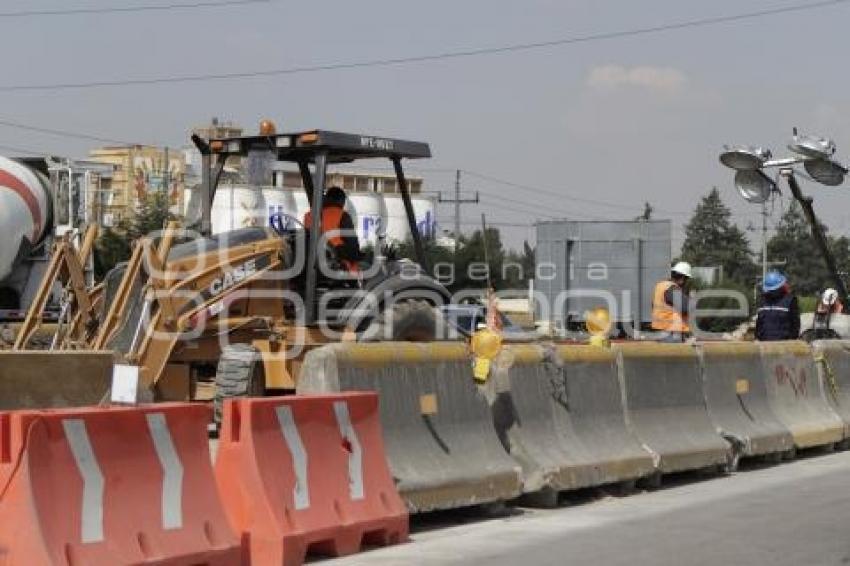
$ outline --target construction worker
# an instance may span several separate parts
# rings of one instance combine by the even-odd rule
[[[653,296],[653,306],[651,326],[653,330],[660,331],[665,333],[660,341],[667,342],[684,342],[690,331],[688,319],[690,294],[688,289],[690,280],[692,276],[692,268],[688,262],[679,262],[672,268],[670,279],[661,281],[656,285]]]
[[[326,238],[336,257],[349,272],[355,273],[359,271],[358,264],[361,258],[361,253],[358,238],[356,234],[351,216],[345,211],[346,193],[340,188],[335,186],[329,188],[324,195],[321,220],[321,234],[331,233]],[[311,228],[313,220],[312,209],[305,214],[303,223],[308,232]]]
[[[800,312],[796,296],[791,291],[786,276],[777,271],[771,271],[765,275],[762,286],[762,300],[758,310],[755,335],[756,339],[762,341],[792,340],[798,338],[800,333]]]
[[[836,289],[832,288],[827,288],[821,295],[821,296],[816,309],[816,313],[824,315],[839,314],[844,312],[843,304]]]

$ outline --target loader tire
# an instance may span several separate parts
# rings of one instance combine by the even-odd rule
[[[234,344],[223,347],[217,367],[215,380],[214,417],[217,424],[222,422],[224,400],[234,398],[263,396],[265,389],[261,353],[254,347],[249,344]]]
[[[398,341],[427,342],[446,337],[446,326],[441,315],[428,301],[417,299],[410,299],[396,302],[386,308],[372,321],[361,335],[360,340],[373,342],[378,341]]]

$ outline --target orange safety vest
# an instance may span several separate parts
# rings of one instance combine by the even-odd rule
[[[323,206],[321,221],[321,233],[325,234],[328,232],[337,231],[334,235],[327,237],[327,241],[334,249],[343,246],[344,240],[338,231],[342,230],[341,222],[345,212],[344,207],[333,204]],[[344,259],[340,262],[345,266],[346,270],[352,273],[359,273],[359,267],[356,262]],[[308,230],[312,229],[312,211],[308,210],[304,217],[304,227]]]
[[[666,302],[665,295],[666,291],[676,284],[671,281],[660,281],[655,288],[653,298],[653,306],[651,327],[655,330],[670,332],[689,332],[688,319],[687,314],[683,315]]]
[[[341,228],[341,222],[344,212],[344,208],[337,205],[327,205],[322,208],[321,229],[322,234],[333,231],[339,231]],[[340,234],[337,233],[327,238],[330,245],[334,247],[338,247],[343,245],[343,240]],[[307,230],[312,229],[312,211],[307,211],[304,217],[304,225]]]

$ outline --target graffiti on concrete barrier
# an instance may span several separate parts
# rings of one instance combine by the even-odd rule
[[[774,372],[777,385],[781,387],[787,385],[791,387],[796,397],[805,397],[807,394],[807,373],[805,369],[801,368],[797,370],[787,367],[782,364],[778,364],[775,368]]]

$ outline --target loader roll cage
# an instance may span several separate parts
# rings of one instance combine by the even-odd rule
[[[200,232],[205,236],[211,236],[211,215],[214,196],[228,157],[235,156],[243,157],[252,152],[271,152],[279,162],[296,163],[312,210],[322,210],[324,192],[328,165],[347,163],[362,159],[387,159],[392,163],[405,211],[418,263],[425,271],[429,271],[416,221],[408,185],[402,165],[402,159],[431,158],[430,146],[426,143],[374,136],[319,130],[311,130],[302,132],[214,139],[206,140],[196,135],[191,138],[202,156],[201,204],[201,219]],[[308,325],[317,321],[318,244],[320,238],[311,238],[306,261],[305,319]],[[321,229],[321,214],[312,214],[312,226],[306,227],[313,234],[319,234]]]

